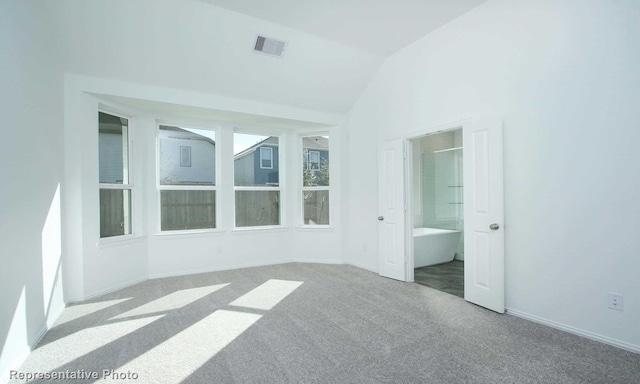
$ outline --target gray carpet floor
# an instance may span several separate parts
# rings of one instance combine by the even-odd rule
[[[464,296],[464,262],[459,260],[454,260],[450,262],[424,267],[414,269],[414,281],[419,284],[429,287],[463,298]]]
[[[154,383],[602,383],[637,383],[640,376],[640,355],[629,352],[508,315],[500,315],[469,303],[459,298],[424,286],[382,278],[370,272],[350,266],[295,263],[154,280],[136,285],[66,309],[21,368],[20,372],[74,371],[99,372],[106,383],[115,381],[101,375],[104,369],[113,370],[118,375],[136,374],[138,379],[117,382]],[[34,380],[30,382],[96,382],[92,380]]]

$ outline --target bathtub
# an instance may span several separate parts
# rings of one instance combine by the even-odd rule
[[[458,230],[452,230],[429,228],[414,228],[414,268],[416,268],[448,262],[453,260],[455,256],[457,246],[462,232]]]

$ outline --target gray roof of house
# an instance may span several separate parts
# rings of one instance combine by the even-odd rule
[[[328,137],[318,136],[311,137],[303,137],[303,144],[305,148],[324,150],[328,150],[329,145],[329,141]],[[278,138],[273,136],[269,136],[269,137],[240,152],[234,156],[234,159],[238,159],[247,155],[254,152],[258,148],[264,145],[277,146],[279,145]]]
[[[234,160],[245,156],[249,154],[249,153],[253,153],[256,149],[264,145],[268,144],[271,146],[278,146],[279,140],[278,142],[278,137],[270,136],[269,137],[251,146],[240,152],[234,156]]]
[[[161,125],[161,133],[164,131],[172,131],[180,133],[180,136],[172,136],[171,137],[169,133],[166,138],[179,139],[194,140],[198,140],[205,141],[209,142],[215,146],[215,141],[208,137],[197,134],[178,127]]]
[[[329,141],[328,137],[320,136],[314,136],[310,137],[303,137],[303,146],[307,148],[313,149],[328,150],[329,145]]]

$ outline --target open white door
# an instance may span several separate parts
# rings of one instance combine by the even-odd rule
[[[402,140],[394,140],[382,144],[378,151],[378,182],[379,204],[378,223],[379,275],[402,281],[406,281],[405,272],[405,223],[404,174],[404,149]]]
[[[465,266],[464,271],[465,299],[471,302],[500,313],[504,313],[505,300],[504,295],[504,233],[503,224],[504,218],[503,197],[503,160],[502,125],[499,119],[492,118],[477,121],[465,126],[463,130],[464,154],[464,205],[465,219],[464,230]]]

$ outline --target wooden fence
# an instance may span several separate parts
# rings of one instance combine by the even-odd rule
[[[236,219],[236,227],[280,225],[280,208],[279,203],[280,195],[279,191],[236,191],[235,197]]]
[[[118,189],[100,189],[99,199],[100,201],[100,238],[123,235],[130,233],[130,211],[125,213],[125,207],[130,210],[130,191]],[[128,204],[125,205],[125,198]]]
[[[187,191],[163,190],[161,193],[161,231],[214,228],[216,227],[216,216],[215,195],[216,191],[208,190],[195,190]]]
[[[161,231],[216,228],[216,191],[208,190],[192,190],[188,191],[176,190],[164,190],[160,192],[161,215]],[[280,191],[236,191],[235,213],[236,227],[280,225]],[[130,211],[125,216],[125,205],[129,210],[130,204],[124,200],[130,200],[130,190],[100,189],[100,237],[106,237],[124,235],[126,230],[130,228],[130,217]],[[319,220],[315,213],[312,219]]]
[[[329,225],[329,190],[319,190],[317,191],[303,191],[304,205],[304,224]]]

